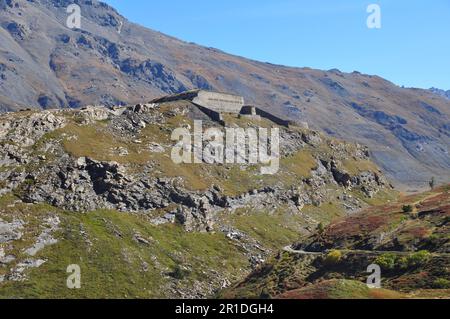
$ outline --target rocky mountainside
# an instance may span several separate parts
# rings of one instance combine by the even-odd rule
[[[440,89],[436,88],[431,88],[430,91],[434,93],[444,97],[448,99],[450,99],[450,90],[445,91],[445,90]]]
[[[449,231],[450,209],[450,187],[446,186],[426,193],[405,197],[398,202],[366,209],[356,214],[334,221],[327,227],[321,228],[311,236],[306,236],[299,241],[256,270],[245,280],[222,292],[223,297],[263,297],[308,299],[317,298],[450,298],[450,250]],[[368,265],[377,264],[381,269],[381,277],[382,289],[371,289],[366,284],[369,274]]]
[[[338,216],[344,216],[374,204],[392,201],[397,195],[379,170],[370,160],[368,148],[330,138],[308,129],[297,127],[279,127],[268,120],[224,115],[225,126],[237,128],[278,127],[280,131],[280,169],[276,175],[260,175],[260,164],[175,164],[170,157],[175,142],[170,139],[175,128],[193,129],[194,120],[202,120],[204,128],[221,126],[213,121],[188,100],[158,104],[140,104],[135,106],[114,108],[90,107],[79,110],[22,111],[3,115],[0,122],[0,297],[206,297],[242,278],[271,255],[303,234],[309,234],[321,223],[327,223]],[[65,285],[67,276],[66,269],[72,263],[82,268],[83,289],[70,291]]]
[[[401,88],[379,77],[355,72],[350,74],[335,70],[323,71],[304,68],[294,68],[258,62],[227,54],[218,50],[184,42],[132,23],[106,4],[93,0],[32,0],[0,0],[0,106],[3,111],[34,107],[44,108],[77,107],[93,104],[103,105],[134,104],[166,94],[193,88],[213,89],[242,95],[250,102],[272,112],[294,120],[307,121],[314,129],[320,129],[337,138],[343,138],[369,146],[373,157],[385,173],[400,185],[422,188],[433,175],[441,182],[448,182],[450,178],[449,140],[450,136],[450,100],[427,90]],[[66,7],[74,2],[81,6],[82,14],[81,29],[68,29]]]

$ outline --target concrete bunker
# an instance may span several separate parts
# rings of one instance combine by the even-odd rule
[[[245,105],[244,98],[240,96],[224,93],[215,92],[203,90],[194,90],[167,96],[151,101],[154,103],[158,103],[175,101],[182,100],[188,100],[197,105],[202,107],[207,108],[212,111],[220,113],[230,113],[239,114],[243,106]]]
[[[215,92],[203,90],[193,90],[171,95],[170,95],[156,99],[151,101],[151,103],[158,103],[171,102],[185,100],[190,101],[198,107],[203,112],[208,115],[211,119],[225,125],[222,114],[235,114],[239,116],[253,118],[251,119],[259,120],[262,118],[268,119],[276,124],[287,127],[292,126],[296,126],[295,122],[283,119],[259,108],[254,106],[245,105],[244,97],[226,93]]]

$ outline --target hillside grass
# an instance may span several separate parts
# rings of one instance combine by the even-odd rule
[[[101,210],[84,214],[59,211],[46,205],[34,205],[16,204],[14,208],[10,208],[8,212],[2,211],[0,217],[5,221],[19,218],[27,222],[22,240],[14,241],[14,250],[7,250],[7,254],[13,254],[20,260],[31,258],[22,253],[25,248],[31,246],[42,229],[40,224],[45,216],[58,215],[61,221],[60,230],[53,236],[59,239],[59,243],[47,247],[32,258],[48,260],[40,268],[26,270],[28,280],[23,282],[7,282],[0,284],[0,298],[162,298],[170,296],[170,283],[174,280],[168,275],[180,267],[188,269],[185,278],[177,283],[180,287],[191,286],[196,282],[208,283],[208,278],[214,278],[214,270],[235,281],[248,270],[248,261],[240,250],[221,233],[187,233],[178,225],[152,226],[144,216]],[[66,287],[67,265],[77,264],[81,267],[82,288],[78,290],[71,290]],[[150,244],[139,243],[132,238],[137,234],[146,239]],[[2,204],[11,205],[12,197],[2,197]],[[0,266],[0,275],[8,273],[8,268]],[[143,270],[144,263],[148,263],[148,271]]]
[[[275,251],[289,244],[298,239],[299,233],[299,227],[302,223],[302,218],[298,215],[287,214],[282,207],[274,212],[264,211],[255,212],[247,208],[236,209],[232,216],[226,217],[230,225],[261,243],[265,247],[272,249]]]
[[[280,296],[279,298],[284,299],[288,298],[291,299],[403,299],[407,297],[407,295],[392,290],[384,289],[371,289],[364,283],[353,280],[343,280],[331,280],[325,281],[300,289],[288,292]]]

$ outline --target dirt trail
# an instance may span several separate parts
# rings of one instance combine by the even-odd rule
[[[417,207],[416,206],[420,204],[420,203],[435,197],[439,196],[443,194],[443,192],[438,192],[440,193],[434,193],[427,196],[411,204],[413,207],[413,213],[417,213],[418,211]]]
[[[344,249],[340,249],[338,250],[344,253],[350,253],[373,254],[378,254],[380,255],[388,253],[396,254],[397,255],[408,256],[412,253],[415,253],[412,251],[386,251],[364,250],[360,250]],[[293,254],[306,255],[324,255],[326,254],[330,251],[328,250],[321,252],[309,252],[301,250],[294,250],[291,246],[287,246],[283,248],[283,251],[288,252]],[[431,253],[432,256],[450,256],[450,253]]]

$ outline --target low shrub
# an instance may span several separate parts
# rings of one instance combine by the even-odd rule
[[[386,253],[377,257],[374,263],[380,266],[382,269],[387,270],[391,270],[395,268],[396,266],[396,261],[397,257],[394,254],[390,253]]]
[[[448,280],[444,278],[439,278],[435,280],[432,285],[434,289],[450,289],[450,280]]]
[[[317,227],[317,230],[318,234],[323,234],[325,229],[325,227],[323,223],[321,222],[320,222]]]
[[[425,250],[417,252],[413,253],[407,256],[397,256],[393,253],[386,253],[377,257],[374,263],[378,265],[385,270],[402,269],[406,269],[414,267],[422,266],[431,259],[431,253]]]
[[[338,250],[331,250],[327,255],[324,260],[325,264],[329,265],[333,265],[337,264],[341,261],[342,257],[342,252]]]
[[[172,278],[179,280],[182,280],[189,276],[190,272],[185,269],[183,269],[180,265],[176,265],[174,269],[174,271],[169,274]]]
[[[396,261],[396,266],[401,269],[405,269],[409,268],[409,262],[408,257],[403,256],[403,257],[398,258]]]
[[[408,258],[408,265],[411,267],[421,266],[422,265],[429,261],[429,260],[431,257],[431,253],[425,250],[424,250],[411,254]]]
[[[404,205],[402,209],[404,213],[409,213],[413,212],[413,206],[411,205]]]

